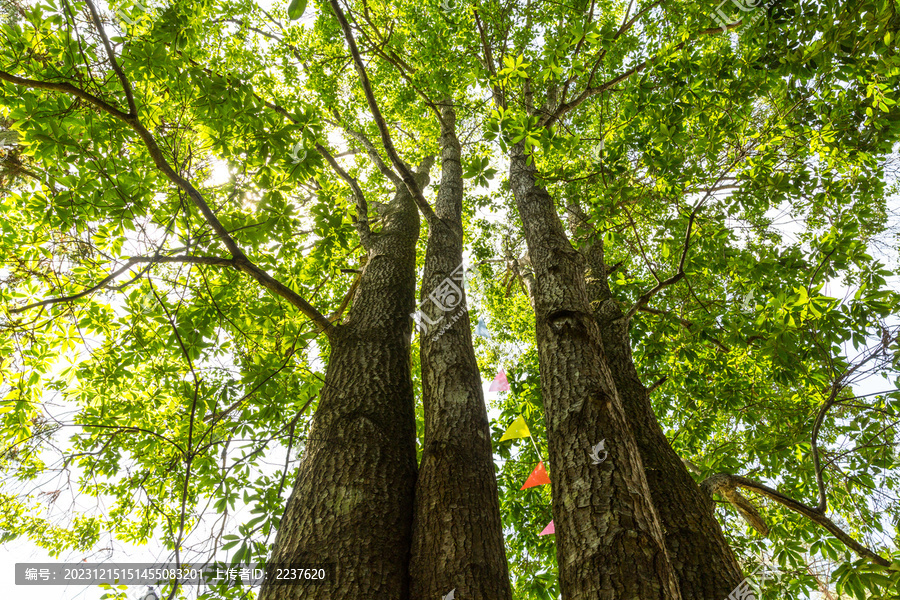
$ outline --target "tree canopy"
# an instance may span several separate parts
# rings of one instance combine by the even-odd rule
[[[896,598],[900,583],[900,436],[897,150],[900,16],[893,0],[774,0],[767,4],[664,1],[349,1],[342,5],[369,77],[364,86],[329,2],[264,4],[247,1],[122,3],[5,0],[0,52],[0,126],[13,135],[0,163],[0,535],[4,541],[24,537],[55,554],[95,550],[108,532],[123,543],[159,543],[182,560],[226,555],[235,562],[265,562],[308,431],[330,355],[329,331],[347,312],[366,256],[361,236],[381,229],[399,166],[381,141],[385,126],[404,165],[418,165],[440,154],[436,108],[452,101],[457,113],[465,186],[463,216],[473,324],[483,318],[492,335],[474,342],[484,379],[505,368],[512,388],[497,401],[492,428],[506,546],[515,599],[558,598],[553,537],[537,535],[551,519],[548,488],[518,489],[546,450],[531,293],[532,269],[508,176],[510,148],[522,142],[578,247],[601,243],[612,295],[629,321],[634,360],[668,441],[718,501],[716,515],[743,564],[756,565],[763,554],[783,571],[770,597]],[[523,414],[538,445],[498,441],[510,421]],[[427,211],[417,248],[420,268],[429,231]],[[418,200],[424,212],[436,194],[433,183]],[[418,353],[413,352],[413,382],[420,384]],[[231,589],[207,597],[237,597],[247,590]],[[367,92],[376,99],[381,114],[372,115]]]

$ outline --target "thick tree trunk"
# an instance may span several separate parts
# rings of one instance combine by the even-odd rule
[[[652,504],[637,445],[624,413],[605,360],[602,343],[585,288],[583,257],[570,245],[549,193],[535,184],[534,167],[528,165],[521,143],[511,151],[510,180],[523,225],[534,274],[534,299],[541,382],[547,429],[558,566],[562,596],[566,600],[678,600],[680,595],[666,550],[662,529]],[[591,449],[604,439],[608,456],[597,465],[590,457]]]
[[[457,598],[469,600],[511,600],[511,592],[503,538],[489,428],[480,377],[472,343],[470,324],[462,283],[463,232],[461,218],[463,185],[459,143],[455,134],[454,110],[448,106],[442,110],[442,179],[434,210],[444,226],[431,228],[426,251],[421,308],[434,323],[421,333],[421,356],[425,428],[423,453],[416,490],[410,575],[412,600],[437,600],[455,589]],[[443,311],[428,297],[432,295],[449,311]]]
[[[334,580],[322,584],[275,586],[268,579],[261,591],[260,600],[366,599],[405,600],[409,595],[408,571],[416,468],[414,397],[410,373],[411,314],[415,296],[415,249],[419,228],[418,211],[408,191],[402,186],[387,207],[382,232],[372,235],[368,256],[346,323],[338,326],[331,340],[331,354],[319,403],[293,491],[283,516],[269,564],[308,563],[309,565],[333,564]]]
[[[630,341],[621,311],[614,301],[607,301],[598,311],[597,316],[609,366],[640,451],[653,502],[663,526],[668,551],[684,600],[723,600],[743,579],[740,568],[715,518],[713,503],[689,474],[684,464],[668,442],[655,416],[648,392],[640,380],[632,359]]]
[[[630,338],[622,310],[612,297],[607,278],[601,240],[589,240],[581,247],[587,263],[586,281],[589,297],[595,301],[595,316],[599,326],[608,364],[624,409],[639,448],[653,502],[663,527],[668,553],[684,600],[721,600],[727,597],[743,578],[740,567],[724,536],[714,513],[713,502],[690,475],[681,459],[669,443],[656,418],[648,391],[641,382],[633,361]],[[577,206],[569,208],[577,223],[584,218]]]

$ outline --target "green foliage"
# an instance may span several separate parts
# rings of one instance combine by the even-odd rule
[[[439,128],[429,106],[450,97],[457,105],[466,191],[463,221],[468,249],[478,271],[475,298],[495,337],[477,345],[485,379],[505,365],[513,390],[501,398],[493,428],[507,548],[517,599],[557,598],[553,536],[537,536],[550,519],[549,489],[518,490],[539,457],[526,440],[496,443],[508,422],[522,413],[546,457],[538,370],[521,225],[504,174],[509,147],[523,142],[566,223],[571,205],[588,216],[571,237],[579,248],[603,241],[613,297],[626,312],[643,293],[682,269],[683,280],[658,292],[632,321],[635,363],[647,384],[667,377],[652,397],[661,425],[677,451],[697,466],[699,480],[718,471],[746,475],[813,507],[819,497],[811,442],[817,414],[832,399],[818,432],[830,517],[855,539],[896,563],[898,556],[897,341],[879,342],[897,326],[896,185],[890,160],[900,132],[896,93],[900,86],[896,8],[882,0],[781,2],[752,11],[744,24],[724,36],[714,20],[715,2],[472,3],[454,9],[407,1],[351,3],[349,12],[375,93],[400,155],[411,165],[438,151]],[[338,159],[368,197],[388,201],[392,188],[359,139],[380,140],[330,6],[296,0],[267,12],[250,2],[175,2],[145,9],[117,1],[101,20],[142,122],[160,149],[157,156],[126,120],[62,89],[0,83],[0,117],[19,139],[0,164],[0,464],[5,476],[0,504],[0,538],[26,537],[54,554],[90,551],[107,531],[123,542],[226,552],[232,561],[265,559],[302,449],[330,350],[306,317],[232,268],[212,264],[128,262],[134,257],[229,256],[187,194],[158,168],[160,157],[200,192],[242,249],[260,267],[328,315],[341,308],[362,258],[353,218],[366,218],[379,230],[377,207],[360,216],[349,186],[316,150],[318,144]],[[127,115],[129,94],[113,68],[85,2],[47,0],[7,14],[0,29],[0,70],[19,78],[74,86]],[[849,598],[896,598],[898,570],[853,559],[844,545],[810,520],[748,492],[773,532],[763,541],[725,503],[717,511],[736,550],[750,568],[763,551],[787,573],[777,593],[798,598],[823,583]],[[65,474],[79,497],[101,500],[105,510],[88,511],[56,493]],[[856,388],[882,374],[886,380],[876,393]],[[67,300],[19,310],[52,297]]]

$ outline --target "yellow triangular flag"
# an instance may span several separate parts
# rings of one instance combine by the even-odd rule
[[[531,435],[523,416],[520,415],[510,426],[499,440],[500,442],[510,439],[528,437]]]

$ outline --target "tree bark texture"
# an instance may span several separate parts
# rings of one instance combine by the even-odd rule
[[[421,356],[425,426],[423,452],[416,489],[410,574],[412,600],[438,600],[454,589],[456,598],[468,600],[512,600],[504,545],[489,427],[480,376],[472,343],[471,328],[462,282],[463,235],[461,218],[463,191],[460,145],[455,133],[455,115],[451,105],[442,108],[442,178],[434,209],[443,226],[430,228],[425,260],[421,307],[434,323],[421,333]],[[432,295],[443,307],[455,303],[456,307],[444,312],[430,299]]]
[[[641,382],[633,360],[628,325],[618,304],[612,297],[607,278],[601,240],[590,240],[582,247],[587,265],[586,281],[589,297],[595,301],[595,316],[601,332],[607,363],[639,449],[652,499],[664,532],[668,553],[684,600],[723,600],[743,579],[740,567],[715,517],[713,502],[691,476],[680,457],[670,445],[655,415],[648,391]]]
[[[641,382],[632,361],[630,343],[622,320],[607,320],[602,314],[598,316],[608,363],[627,417],[635,434],[652,499],[663,528],[668,552],[684,600],[724,600],[743,578],[740,567],[729,546],[715,517],[713,502],[692,478],[680,458],[671,447],[656,418],[647,390]]]
[[[523,225],[535,278],[534,299],[541,382],[547,431],[558,566],[562,596],[567,600],[679,600],[680,596],[656,511],[653,507],[637,444],[625,415],[606,362],[598,325],[593,315],[585,286],[583,257],[570,245],[550,194],[535,183],[535,168],[527,164],[523,145],[517,144],[511,151],[510,180]],[[604,439],[608,455],[596,465],[590,455],[592,448]]]
[[[401,184],[383,216],[383,230],[372,235],[367,259],[346,323],[337,326],[331,340],[331,353],[323,388],[293,490],[283,515],[269,564],[307,563],[311,565],[333,564],[334,580],[318,585],[262,585],[260,600],[358,600],[362,598],[405,600],[409,597],[408,572],[416,467],[414,395],[410,372],[411,313],[415,296],[415,247],[419,230],[419,213],[408,190]],[[423,188],[427,183],[427,174],[419,177]]]

